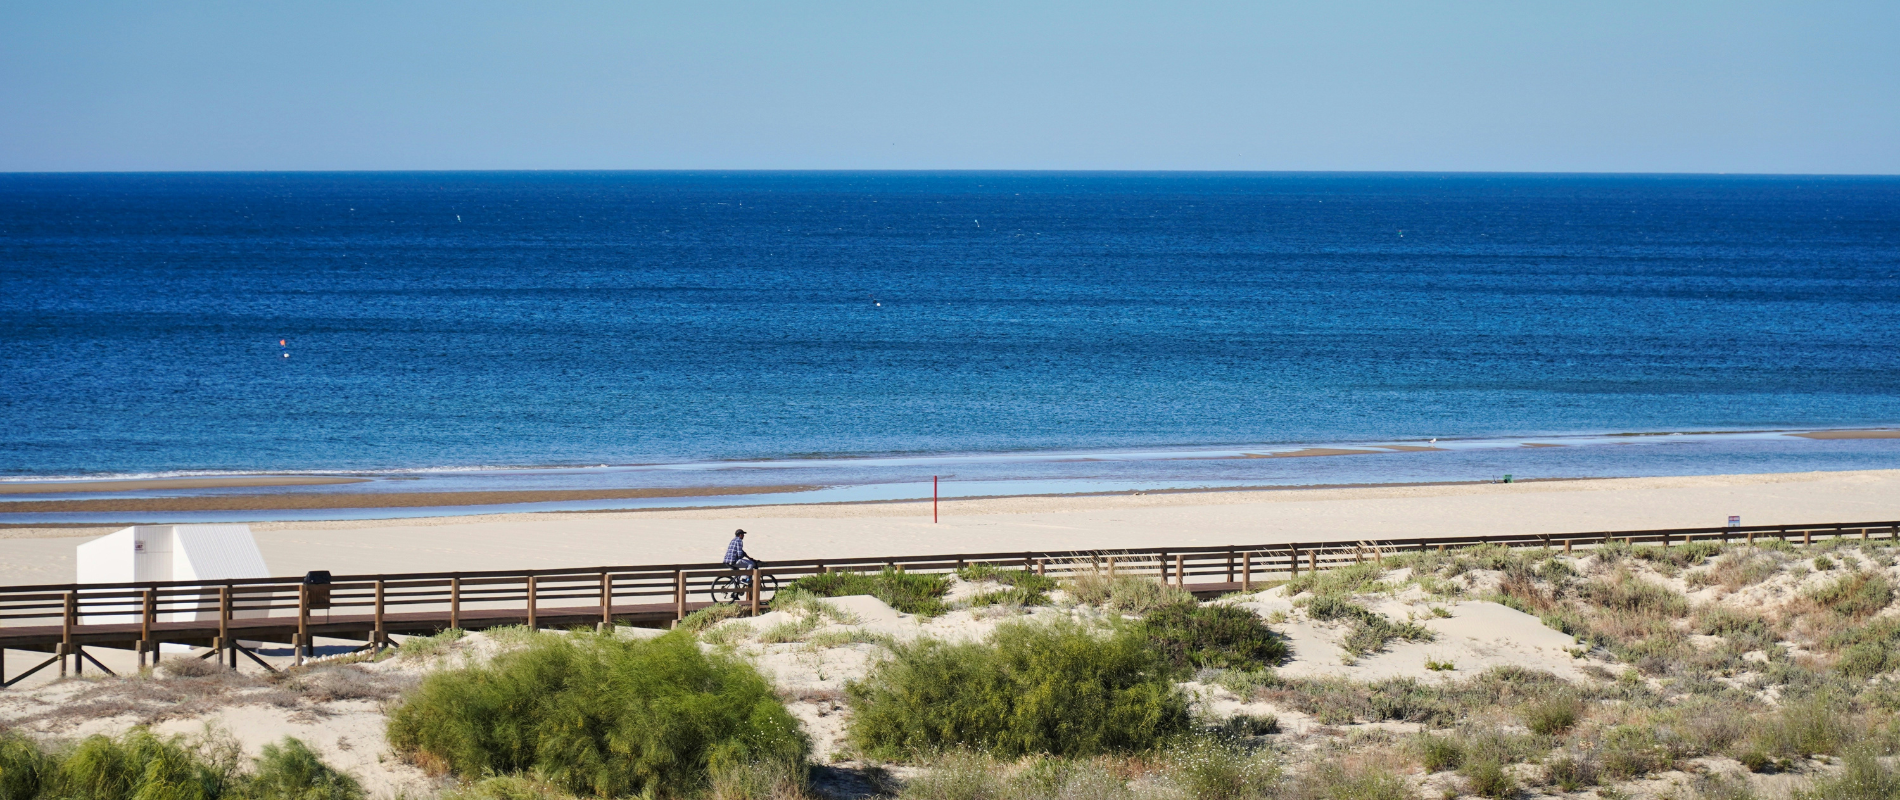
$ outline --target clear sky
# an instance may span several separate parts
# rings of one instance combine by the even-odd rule
[[[12,2],[0,9],[0,171],[412,169],[1068,169],[1554,171],[1900,173],[1900,2],[1628,2],[1624,1],[1169,3],[673,2],[74,2]]]

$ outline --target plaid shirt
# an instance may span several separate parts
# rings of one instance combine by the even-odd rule
[[[743,538],[735,536],[729,544],[725,552],[723,563],[729,565],[734,564],[743,558],[747,557],[743,545]]]

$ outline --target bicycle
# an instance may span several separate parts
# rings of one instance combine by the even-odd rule
[[[737,571],[714,578],[710,591],[713,601],[717,603],[738,603],[748,599],[751,583],[750,571]],[[767,572],[760,577],[760,594],[762,602],[777,591],[777,578]],[[755,568],[764,569],[764,563],[754,561]]]

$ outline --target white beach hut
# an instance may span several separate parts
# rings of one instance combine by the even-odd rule
[[[269,577],[269,571],[246,524],[136,525],[77,546],[77,579],[79,583],[121,583],[151,581],[208,581]],[[86,614],[85,623],[136,622],[137,606],[127,605],[124,613]],[[166,621],[216,620],[215,610],[170,611],[159,616]],[[215,604],[216,593],[206,594]],[[251,616],[241,612],[236,616]]]

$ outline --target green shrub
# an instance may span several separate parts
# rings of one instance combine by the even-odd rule
[[[1265,625],[1258,615],[1247,609],[1229,605],[1199,605],[1175,604],[1150,612],[1139,625],[1140,630],[1176,668],[1215,668],[1256,669],[1262,666],[1278,666],[1286,661],[1290,651],[1283,640]]]
[[[1427,773],[1441,772],[1461,767],[1465,756],[1463,744],[1457,739],[1450,736],[1433,734],[1419,735],[1412,744],[1421,765]]]
[[[923,616],[937,616],[948,610],[942,599],[949,591],[949,580],[943,575],[898,572],[892,568],[877,573],[833,572],[802,577],[788,585],[785,590],[806,593],[820,597],[834,597],[868,595],[876,597],[898,611]]]
[[[21,735],[0,730],[0,798],[11,800],[37,797],[52,779],[56,765],[35,743]]]
[[[1544,779],[1547,785],[1554,785],[1566,792],[1574,792],[1583,787],[1597,784],[1597,768],[1594,761],[1586,757],[1567,754],[1563,754],[1547,759],[1544,764]]]
[[[1583,703],[1573,696],[1563,695],[1534,701],[1520,708],[1519,715],[1525,726],[1535,733],[1542,735],[1550,735],[1562,733],[1573,727],[1582,715],[1584,708]]]
[[[1776,712],[1755,720],[1746,748],[1776,760],[1817,755],[1832,755],[1842,752],[1858,738],[1847,709],[1826,695],[1788,703]]]
[[[1652,730],[1634,725],[1620,725],[1606,731],[1598,754],[1599,762],[1603,773],[1619,779],[1628,779],[1642,776],[1666,766],[1668,761]]]
[[[60,759],[51,796],[64,800],[209,800],[235,794],[237,776],[233,765],[205,758],[188,746],[183,737],[161,738],[140,727],[116,739],[102,735],[88,737]]]
[[[1828,638],[1823,645],[1842,651],[1833,668],[1844,675],[1854,678],[1866,678],[1900,668],[1900,619],[1890,618],[1876,619]]]
[[[1459,771],[1465,776],[1467,788],[1471,793],[1490,798],[1502,798],[1514,795],[1517,791],[1517,784],[1506,766],[1498,760],[1490,758],[1484,758],[1467,762]]]
[[[329,767],[302,741],[286,736],[278,743],[265,745],[256,761],[256,768],[248,783],[249,800],[357,800],[363,797],[363,791],[354,779]]]
[[[1886,577],[1879,573],[1857,571],[1844,576],[1826,585],[1809,591],[1807,597],[1823,607],[1843,616],[1857,619],[1871,616],[1893,603],[1894,589]]]
[[[1688,606],[1686,598],[1666,587],[1636,578],[1623,573],[1615,581],[1596,581],[1583,586],[1583,597],[1590,602],[1606,609],[1644,615],[1674,618],[1687,614]]]
[[[1146,749],[1188,727],[1187,701],[1169,680],[1167,662],[1132,629],[1102,637],[1070,621],[1043,625],[1017,622],[999,627],[988,642],[952,644],[928,639],[893,646],[891,657],[875,666],[865,679],[848,685],[847,695],[853,708],[848,737],[860,752],[877,757],[900,757],[969,747],[1008,757],[1040,753],[1068,756]]]
[[[301,741],[287,737],[278,744],[267,745],[250,774],[239,769],[237,745],[160,737],[141,727],[119,736],[91,735],[70,748],[47,754],[25,737],[0,733],[0,798],[7,800],[327,800],[360,800],[364,795],[355,780],[327,766]]]
[[[389,737],[392,746],[467,778],[531,771],[556,787],[577,794],[613,797],[645,793],[676,796],[709,787],[714,773],[748,763],[768,763],[801,770],[810,745],[761,675],[742,661],[702,651],[688,634],[676,632],[648,640],[623,640],[608,634],[579,633],[539,639],[523,650],[502,654],[488,664],[432,673],[390,716]]]

